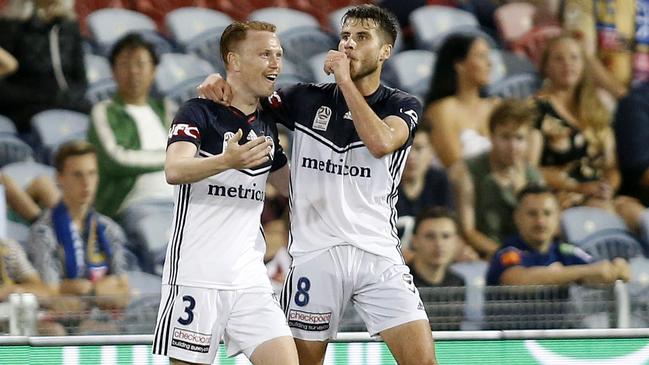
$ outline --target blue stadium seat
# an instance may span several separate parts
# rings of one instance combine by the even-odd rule
[[[479,330],[483,328],[485,312],[484,303],[485,299],[484,294],[486,279],[485,279],[488,268],[488,263],[479,259],[478,261],[457,263],[451,265],[450,270],[464,280],[466,290],[465,293],[464,319],[460,327],[464,330]]]
[[[311,26],[294,28],[278,34],[287,59],[297,63],[307,62],[312,57],[316,55],[333,49],[337,49],[337,40],[327,33]]]
[[[188,99],[196,96],[196,87],[207,75],[216,72],[209,62],[191,54],[178,54],[170,53],[162,55],[160,64],[158,66],[154,82],[156,89],[159,94],[170,98],[180,104]]]
[[[390,64],[391,69],[395,71],[398,79],[399,87],[403,90],[421,98],[425,97],[429,87],[436,55],[432,52],[424,50],[407,50],[392,56],[388,61]]]
[[[107,55],[113,43],[128,32],[144,30],[154,32],[156,31],[156,24],[151,18],[141,13],[131,10],[116,8],[105,8],[92,12],[87,18],[87,20],[90,32],[101,54]]]
[[[496,96],[504,98],[512,98],[525,99],[535,93],[540,88],[540,81],[536,75],[532,74],[521,74],[517,75],[509,76],[488,86],[487,93],[490,96]]]
[[[234,20],[231,17],[224,13],[212,9],[196,7],[182,7],[174,10],[168,13],[165,17],[166,26],[175,42],[184,49],[195,37],[209,30],[218,29],[222,30]]]
[[[0,115],[0,135],[5,134],[15,135],[17,134],[17,130],[15,126],[15,125],[11,119],[3,115]]]
[[[224,75],[225,69],[224,63],[220,54],[220,38],[223,28],[213,28],[205,31],[191,39],[184,47],[186,53],[196,55],[201,58],[208,61],[216,71]]]
[[[473,28],[478,29],[479,23],[475,16],[469,12],[460,9],[442,6],[429,5],[414,10],[410,15],[410,21],[414,34],[415,41],[417,48],[427,50],[435,51],[445,35],[459,28]]]
[[[500,53],[505,66],[506,71],[508,76],[526,73],[533,74],[537,74],[537,69],[535,65],[528,58],[519,56],[519,55],[511,51],[501,50]]]
[[[640,242],[634,238],[622,219],[617,215],[600,208],[588,207],[574,207],[564,211],[561,216],[561,227],[565,240],[580,247],[596,259],[611,259],[617,257],[630,258],[644,255],[644,250]]]
[[[54,152],[57,146],[64,142],[80,138],[84,139],[89,126],[89,116],[75,111],[60,109],[50,109],[39,113],[33,116],[31,120],[31,125],[37,144],[37,151],[42,161],[49,163]]]
[[[280,34],[291,29],[305,27],[320,28],[318,20],[310,14],[295,9],[276,7],[269,7],[256,10],[251,13],[248,18],[251,20],[263,21],[275,24],[277,28],[275,33]]]
[[[113,79],[104,79],[104,80],[90,84],[86,90],[85,98],[93,105],[104,100],[110,99],[115,93],[117,89],[117,86]]]
[[[315,83],[335,83],[335,79],[334,74],[326,75],[323,69],[324,61],[326,57],[328,52],[325,52],[315,55],[309,59],[308,64],[309,64],[313,79]]]
[[[173,201],[171,200],[156,200],[146,201],[131,205],[120,214],[119,221],[123,227],[129,239],[127,248],[136,256],[140,267],[146,272],[152,273],[156,273],[155,258],[160,255],[164,256],[165,250],[171,234],[173,213]]]
[[[86,70],[86,78],[89,85],[92,85],[98,82],[101,82],[107,79],[112,80],[113,77],[111,67],[109,61],[104,57],[96,55],[90,54],[84,54],[84,62]]]
[[[54,180],[55,180],[55,169],[51,166],[32,161],[25,161],[21,162],[17,162],[6,165],[2,169],[2,173],[6,174],[14,180],[18,186],[24,189],[28,186],[33,179],[43,175],[47,176]]]
[[[503,56],[500,51],[501,50],[495,49],[490,50],[490,59],[492,66],[490,74],[490,83],[496,83],[500,81],[506,77],[507,71]]]
[[[30,146],[22,140],[16,136],[11,134],[0,134],[0,167],[16,162],[25,161],[32,161],[34,158],[34,152]]]

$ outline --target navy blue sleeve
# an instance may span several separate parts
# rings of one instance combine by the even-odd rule
[[[620,168],[623,172],[634,173],[640,175],[649,167],[649,148],[647,148],[647,141],[649,141],[649,86],[644,86],[633,91],[619,102],[615,117],[614,127],[617,144],[617,151]]]
[[[515,266],[527,266],[522,262],[524,261],[523,252],[515,247],[505,247],[497,252],[492,259],[487,274],[487,285],[500,285],[500,279],[503,273],[508,269]]]
[[[204,104],[207,101],[199,99],[191,99],[183,104],[175,115],[170,128],[167,145],[168,146],[175,142],[182,141],[193,142],[199,149],[201,144],[201,135],[205,133],[209,118],[207,109]]]
[[[404,146],[407,146],[411,144],[419,122],[423,109],[421,104],[418,99],[411,95],[401,92],[397,92],[391,96],[387,104],[387,116],[392,115],[396,116],[404,120],[409,130],[409,137]]]
[[[294,130],[295,126],[295,95],[305,92],[309,84],[300,83],[290,86],[281,88],[276,91],[267,98],[261,99],[261,103],[264,109],[270,111],[275,118],[275,122],[282,124],[291,130]]]
[[[271,172],[278,170],[283,167],[287,164],[287,158],[279,141],[279,134],[276,125],[272,123],[271,127],[274,136],[273,139],[274,148],[273,159],[271,168]]]

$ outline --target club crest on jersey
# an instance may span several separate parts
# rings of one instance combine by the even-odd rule
[[[316,130],[326,131],[332,114],[332,112],[330,108],[326,106],[321,106],[317,111],[313,123],[312,128]]]
[[[223,151],[221,152],[225,152],[226,149],[228,144],[229,140],[235,136],[235,133],[231,132],[225,132],[223,136],[224,140],[223,141]]]
[[[177,123],[171,126],[169,133],[168,138],[175,136],[187,137],[191,137],[195,139],[200,139],[200,133],[197,127],[192,126],[188,124]]]

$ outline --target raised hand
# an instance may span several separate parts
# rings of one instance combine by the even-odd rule
[[[324,67],[323,66],[324,71],[327,75],[334,74],[337,83],[342,83],[340,82],[351,80],[350,69],[350,61],[346,54],[343,52],[332,50],[330,50],[325,58]]]

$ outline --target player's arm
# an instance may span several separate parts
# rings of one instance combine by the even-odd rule
[[[464,161],[460,160],[453,165],[449,170],[449,175],[455,194],[461,229],[469,244],[472,247],[483,255],[489,257],[497,251],[500,245],[495,241],[485,235],[476,228],[475,217],[475,188],[466,164]]]
[[[406,142],[409,136],[409,130],[405,120],[400,117],[392,115],[383,119],[379,118],[367,103],[364,97],[352,81],[349,70],[349,61],[345,53],[337,51],[329,51],[324,68],[327,73],[333,72],[336,78],[336,82],[341,90],[353,118],[354,125],[359,136],[374,157],[380,158],[402,147]]]
[[[282,196],[288,197],[289,193],[289,187],[290,173],[288,163],[281,168],[269,174],[268,181]]]
[[[221,154],[204,158],[196,158],[197,145],[187,141],[178,141],[170,144],[167,150],[165,164],[165,174],[168,183],[173,185],[193,183],[222,172],[229,169],[242,169],[254,167],[268,161],[271,144],[263,137],[259,137],[244,144],[238,145],[243,133],[240,129],[228,142],[227,149]]]
[[[514,266],[505,270],[501,276],[500,280],[501,284],[508,285],[566,285],[574,283],[595,284],[603,284],[612,283],[618,278],[616,268],[607,260],[603,260],[595,263],[589,264],[565,266],[558,262],[547,266],[526,267],[520,266]]]

